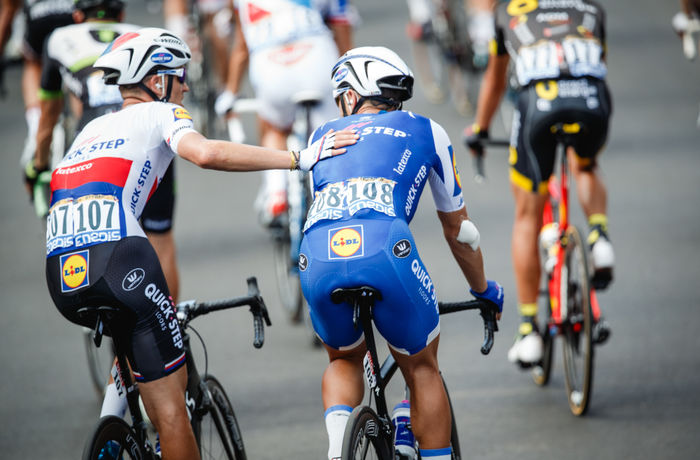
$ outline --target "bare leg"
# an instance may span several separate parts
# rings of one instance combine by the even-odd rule
[[[163,460],[196,460],[200,458],[196,441],[189,422],[185,401],[185,392],[187,377],[187,370],[184,366],[172,374],[154,381],[139,384],[139,389],[148,415],[158,431],[160,439],[162,456]]]
[[[439,371],[437,356],[439,337],[429,344],[425,349],[411,356],[399,353],[392,349],[391,351],[399,366],[410,391],[410,405],[411,423],[414,435],[418,440],[421,449],[438,449],[450,446],[451,420],[449,404]]]
[[[607,193],[606,188],[596,171],[597,167],[587,169],[581,166],[577,160],[572,149],[568,149],[569,162],[572,166],[572,174],[575,180],[577,188],[577,193],[580,204],[586,216],[589,217],[594,214],[606,214],[607,206]]]
[[[40,87],[41,69],[41,62],[39,61],[25,59],[23,68],[22,79],[22,90],[25,107],[25,109],[39,106],[38,92]]]
[[[518,186],[511,184],[511,188],[515,199],[515,217],[512,238],[512,258],[514,266],[519,304],[525,304],[536,303],[538,297],[540,277],[540,266],[538,250],[538,238],[542,223],[542,216],[547,196],[526,191]]]
[[[322,380],[322,396],[324,409],[337,405],[346,405],[354,408],[361,403],[364,393],[363,370],[362,360],[366,351],[366,347],[364,343],[354,349],[346,351],[341,351],[325,346],[330,362],[324,373]]]

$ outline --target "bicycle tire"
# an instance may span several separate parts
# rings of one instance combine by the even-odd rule
[[[93,330],[88,328],[83,328],[83,335],[86,352],[90,380],[100,402],[104,396],[105,388],[109,377],[109,373],[114,361],[114,354],[112,342],[109,337],[103,336],[101,347],[96,347],[93,340]]]
[[[444,389],[447,396],[451,417],[451,434],[450,441],[452,450],[451,459],[454,460],[461,460],[461,451],[456,421],[454,414],[455,414],[452,404],[448,389],[444,378],[441,372],[441,377]]]
[[[368,406],[359,406],[354,409],[350,415],[344,432],[343,445],[341,457],[342,460],[393,460],[393,441],[383,432],[382,423],[374,410]]]
[[[298,324],[303,320],[304,300],[298,273],[298,268],[290,256],[290,241],[287,230],[280,231],[281,234],[273,236],[273,256],[278,292],[282,306],[289,321],[294,324]]]
[[[594,350],[592,340],[593,318],[590,300],[590,281],[588,268],[587,251],[580,233],[576,227],[570,226],[566,231],[567,243],[565,250],[565,262],[562,268],[562,290],[567,290],[562,295],[561,299],[566,299],[566,313],[562,320],[563,352],[567,397],[571,411],[576,416],[584,415],[588,409],[592,393]]]
[[[82,460],[97,460],[107,458],[117,458],[121,460],[139,460],[153,458],[143,448],[138,441],[134,432],[130,426],[120,417],[112,416],[107,416],[101,418],[88,439],[83,451]],[[115,449],[112,453],[111,457],[105,457],[102,452],[103,448],[108,449]]]
[[[231,403],[223,388],[217,379],[210,375],[203,377],[203,382],[209,393],[208,398],[203,398],[202,406],[196,409],[192,424],[202,460],[225,458],[231,460],[247,460],[241,432]]]

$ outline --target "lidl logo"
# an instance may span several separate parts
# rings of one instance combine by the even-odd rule
[[[188,111],[184,108],[180,107],[173,109],[175,120],[182,119],[187,119],[192,120],[192,118]]]
[[[88,272],[88,251],[84,250],[76,253],[61,255],[60,260],[62,279],[62,292],[69,292],[89,285]]]
[[[330,248],[329,259],[339,258],[358,257],[363,255],[363,227],[361,225],[329,230],[329,242]]]

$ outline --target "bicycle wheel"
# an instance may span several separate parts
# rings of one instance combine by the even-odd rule
[[[383,431],[382,427],[382,423],[374,410],[367,406],[361,406],[354,409],[349,417],[344,434],[341,460],[363,460],[367,459],[384,460],[393,460],[393,443]]]
[[[273,235],[273,255],[278,292],[281,303],[289,320],[293,323],[300,323],[303,318],[303,295],[298,274],[298,268],[296,262],[291,259],[290,252],[290,241],[289,234],[287,229],[279,229],[278,234]]]
[[[567,244],[565,250],[565,263],[562,269],[562,290],[561,299],[565,299],[566,312],[562,312],[562,333],[564,341],[563,348],[566,387],[570,409],[573,414],[579,416],[585,414],[589,405],[592,388],[594,353],[592,339],[593,320],[590,299],[589,274],[586,247],[579,231],[573,225],[567,229]]]
[[[109,373],[114,361],[114,354],[112,342],[108,337],[103,336],[101,347],[96,347],[93,341],[93,330],[88,328],[83,328],[83,335],[87,358],[88,368],[91,382],[98,398],[101,402],[104,395],[105,388],[109,378]]]
[[[97,460],[112,459],[127,460],[132,459],[137,460],[151,458],[139,443],[134,432],[128,424],[121,418],[114,416],[107,416],[100,419],[88,440],[84,448],[82,456],[82,460]]]
[[[451,418],[451,437],[450,439],[452,451],[452,460],[461,460],[461,452],[458,433],[457,429],[456,422],[454,415],[455,413],[452,405],[451,400],[447,386],[443,376],[441,375],[442,381],[447,397],[450,410]]]
[[[195,435],[199,446],[202,459],[215,459],[246,460],[246,454],[240,429],[237,422],[233,408],[222,386],[215,377],[208,375],[202,379],[209,393],[204,397],[201,407],[197,409],[192,422]]]

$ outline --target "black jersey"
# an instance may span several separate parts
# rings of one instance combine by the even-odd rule
[[[513,0],[500,3],[496,8],[495,21],[496,34],[493,52],[498,55],[509,54],[514,61],[514,72],[520,85],[525,86],[534,81],[546,79],[589,77],[604,79],[607,72],[605,61],[605,13],[598,3],[590,0]]]

